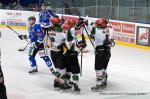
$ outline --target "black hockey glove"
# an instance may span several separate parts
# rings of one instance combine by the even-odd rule
[[[44,44],[39,42],[35,42],[35,48],[38,49],[43,49],[44,48]]]
[[[115,45],[114,39],[107,39],[105,40],[104,41],[104,45],[107,47],[114,47]]]
[[[80,41],[77,43],[77,47],[80,48],[86,48],[87,45],[86,42],[82,41]]]
[[[84,20],[84,18],[80,18],[76,25],[75,24],[75,29],[78,30],[82,27],[85,27],[83,26],[88,25],[88,20]]]
[[[50,38],[51,42],[55,42],[55,41],[54,37],[52,37]]]
[[[94,39],[94,34],[90,34],[90,38],[93,39]]]
[[[27,35],[18,35],[18,36],[21,40],[28,39]]]

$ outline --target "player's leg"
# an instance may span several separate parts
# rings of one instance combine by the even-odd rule
[[[35,59],[36,53],[37,55],[38,50],[33,47],[30,47],[29,52],[29,59],[31,66],[31,70],[30,68],[29,73],[39,72],[38,71],[37,64]]]
[[[68,65],[69,61],[68,63],[69,59],[68,61],[69,58],[67,53],[66,53],[62,56],[64,56],[64,61],[66,68],[66,83],[72,85],[73,85],[73,82],[71,80],[71,73],[72,75],[70,65],[69,63]]]
[[[49,57],[44,49],[44,47],[40,48],[38,52],[40,57],[44,60],[51,73],[54,75],[55,74],[55,70],[53,68],[51,59]]]
[[[0,67],[0,99],[7,99],[6,88],[4,82],[4,78],[3,73],[1,68],[1,64]]]
[[[4,84],[0,85],[0,99],[7,99],[6,88]]]
[[[105,64],[106,63],[105,58],[106,58],[105,55],[106,54],[104,48],[102,47],[98,47],[96,48],[95,57],[95,65],[96,79],[96,85],[93,87],[90,88],[94,91],[98,91],[97,90],[101,89],[101,85],[103,80],[103,76],[104,72]]]
[[[104,55],[106,55],[105,58],[106,56],[105,60],[105,64],[104,67],[105,65],[104,69],[103,78],[102,84],[102,87],[106,87],[107,85],[107,81],[108,77],[107,70],[108,65],[111,55],[111,54],[110,50],[106,50],[106,54]]]
[[[61,74],[59,78],[60,78],[61,85],[60,86],[61,89],[69,89],[72,87],[70,86],[66,83],[66,66],[64,60],[65,62],[63,52],[62,51],[58,51],[57,54],[57,59],[56,59],[59,69],[60,74]]]
[[[59,88],[60,86],[60,79],[59,78],[61,74],[60,74],[58,65],[56,61],[57,59],[56,51],[52,51],[52,49],[50,52],[51,58],[55,68],[55,76],[54,83],[53,87],[55,88]]]
[[[74,91],[76,92],[80,92],[81,89],[79,87],[79,78],[80,68],[78,60],[78,56],[77,58],[78,54],[78,52],[76,51],[69,51],[69,54],[67,60],[68,58],[68,64],[70,67],[70,68],[72,75],[72,79],[74,87]]]

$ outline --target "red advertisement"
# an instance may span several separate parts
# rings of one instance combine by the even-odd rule
[[[123,23],[122,24],[122,32],[125,33],[131,34],[135,34],[135,24]]]
[[[112,28],[116,31],[121,32],[121,23],[119,22],[113,22],[109,21],[111,22],[109,23]]]
[[[74,19],[77,23],[78,19],[78,18],[75,17],[63,16],[64,20],[67,20],[71,18],[72,19]]]

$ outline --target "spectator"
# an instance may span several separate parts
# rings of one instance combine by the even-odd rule
[[[48,2],[47,6],[47,10],[52,10],[52,8],[50,2]]]
[[[39,0],[39,4],[41,5],[44,4],[44,0]]]
[[[9,6],[8,6],[10,2],[9,0],[2,0],[2,7],[5,9],[9,9]]]
[[[29,5],[31,1],[32,0],[19,0],[20,5],[23,6],[27,6],[25,7],[29,6]]]
[[[2,9],[2,0],[0,0],[0,9]]]
[[[17,7],[18,1],[19,0],[10,0],[10,7],[11,9],[15,9],[16,5]]]

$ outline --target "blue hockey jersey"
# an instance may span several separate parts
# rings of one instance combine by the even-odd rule
[[[43,42],[44,38],[44,34],[40,25],[41,24],[35,24],[33,25],[28,28],[29,34],[29,38],[32,44],[33,41],[34,42]]]
[[[42,10],[39,14],[39,23],[40,23],[42,27],[50,27],[51,25],[50,18],[52,17],[56,17],[58,15],[56,15],[50,10]]]

